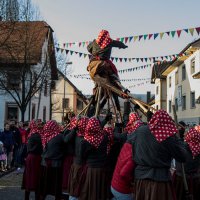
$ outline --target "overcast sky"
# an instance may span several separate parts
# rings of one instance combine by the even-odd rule
[[[200,27],[200,11],[199,13],[200,4],[200,0],[113,0],[33,0],[39,7],[44,20],[53,28],[57,38],[61,43],[66,42],[73,42],[93,40],[98,34],[101,29],[107,29],[113,39],[121,37],[136,35],[142,35],[148,33],[156,33],[193,27]],[[121,57],[146,57],[167,55],[179,53],[188,43],[198,38],[196,34],[192,37],[188,34],[183,33],[181,38],[171,38],[164,36],[162,40],[160,39],[128,43],[129,48],[125,50],[116,49],[112,52],[112,56]],[[77,55],[68,56],[67,60],[74,62],[71,66],[72,70],[72,74],[83,74],[87,73],[86,69],[89,60]],[[92,93],[93,84],[91,80],[69,78],[84,94],[88,94]],[[120,74],[121,79],[126,79],[151,78],[151,68],[135,72]],[[149,90],[154,92],[154,85],[145,83],[144,85],[130,88],[132,93],[145,93]],[[130,62],[124,63],[114,62],[119,70],[144,65],[147,63]],[[86,48],[72,47],[68,49],[80,52],[87,53]],[[128,87],[145,81],[137,81],[135,82],[123,82],[124,85]]]

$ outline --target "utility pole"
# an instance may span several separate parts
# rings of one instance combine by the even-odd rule
[[[64,87],[63,98],[62,105],[63,109],[62,114],[62,121],[64,124],[64,120],[65,108],[66,104],[65,99],[65,93],[66,85],[65,84],[66,80],[65,82],[66,74],[67,66],[72,64],[72,62],[66,62],[65,66],[64,75]]]

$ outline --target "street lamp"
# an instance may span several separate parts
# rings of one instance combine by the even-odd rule
[[[62,122],[64,122],[64,115],[65,113],[64,114],[65,109],[65,105],[64,107],[65,103],[64,104],[65,100],[65,87],[66,89],[65,84],[66,72],[67,66],[72,64],[72,62],[66,62],[65,66],[64,75],[64,87],[63,100],[62,105],[63,103],[63,109],[62,118]]]

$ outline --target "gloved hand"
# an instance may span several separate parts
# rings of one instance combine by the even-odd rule
[[[106,121],[110,121],[112,118],[112,112],[108,112],[105,118]]]
[[[134,110],[140,109],[140,107],[137,103],[134,107]]]

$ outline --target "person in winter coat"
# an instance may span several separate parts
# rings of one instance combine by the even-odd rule
[[[162,110],[158,110],[152,117],[148,124],[148,125],[141,126],[136,130],[131,139],[132,144],[133,158],[136,165],[134,172],[135,186],[135,200],[171,200],[175,199],[172,186],[170,170],[171,162],[173,157],[180,162],[186,162],[187,153],[186,148],[184,144],[181,140],[177,138],[176,134],[178,131],[172,119],[166,111]]]
[[[14,132],[10,131],[10,126],[7,122],[5,125],[4,131],[3,131],[1,136],[3,144],[4,144],[5,151],[7,156],[7,169],[9,170],[11,168],[11,164],[13,157],[13,151],[15,142],[14,138],[13,133]]]
[[[100,123],[98,119],[94,117],[93,117],[89,119],[85,132],[84,139],[81,143],[81,159],[86,161],[87,169],[85,181],[82,189],[78,198],[80,200],[98,200],[107,199],[109,198],[110,184],[109,176],[108,171],[108,165],[107,161],[108,155],[110,151],[111,145],[112,145],[110,137],[110,133],[108,133],[102,129]]]
[[[87,69],[89,72],[92,80],[95,80],[96,75],[105,78],[110,81],[113,85],[121,90],[124,90],[124,92],[128,92],[128,90],[121,85],[116,66],[114,65],[110,59],[112,48],[116,47],[121,49],[122,48],[124,49],[128,47],[123,43],[120,41],[114,40],[110,38],[110,33],[106,30],[101,30],[97,38],[97,39],[92,40],[94,41],[88,45],[87,48],[89,52],[92,55],[88,66]],[[119,109],[120,111],[120,106],[119,102],[118,97],[115,93],[112,93],[118,111]],[[104,106],[105,102],[101,104],[101,109]],[[97,90],[95,86],[94,91]]]
[[[44,125],[43,132],[43,136],[42,141],[44,149],[42,155],[41,167],[40,188],[40,199],[43,200],[45,199],[47,195],[54,195],[56,200],[61,200],[62,198],[62,189],[63,169],[62,171],[64,156],[66,146],[65,145],[70,142],[73,138],[74,136],[73,132],[70,134],[64,135],[61,128],[56,121],[52,120],[50,120]]]
[[[133,175],[135,164],[132,158],[132,145],[131,143],[128,139],[123,146],[119,155],[115,168],[112,180],[111,186],[111,190],[114,196],[113,200],[122,200],[120,199],[128,200],[132,200],[133,198]],[[143,124],[139,117],[137,113],[134,112],[129,114],[129,120],[126,126],[125,131],[127,131],[128,137],[136,131],[139,127],[143,125]]]
[[[35,192],[35,200],[39,200],[40,199],[39,190],[40,183],[41,167],[40,168],[41,162],[41,155],[43,151],[42,140],[42,133],[38,126],[37,121],[33,120],[29,123],[29,127],[30,131],[27,140],[28,138],[27,149],[27,156],[25,162],[25,167],[23,175],[22,187],[25,191],[25,200],[29,200],[30,192]]]
[[[81,145],[84,139],[85,131],[86,127],[88,123],[89,119],[88,117],[82,117],[78,120],[78,124],[77,122],[73,123],[73,120],[70,127],[71,130],[71,128],[73,129],[76,125],[77,127],[77,129],[75,139],[75,153],[73,163],[70,170],[69,177],[68,186],[69,184],[69,191],[70,197],[69,195],[69,200],[77,200],[83,187],[86,175],[86,171],[87,167],[86,168],[85,162],[82,158],[81,151]]]
[[[200,131],[196,130],[195,128],[191,128],[186,134],[184,139],[186,144],[187,144],[187,149],[188,155],[186,163],[184,164],[184,168],[188,185],[189,191],[189,193],[193,196],[193,200],[198,200],[200,197]],[[185,200],[187,199],[183,181],[182,167],[180,162],[176,162],[176,168],[174,181],[174,185],[176,193],[177,200]]]

